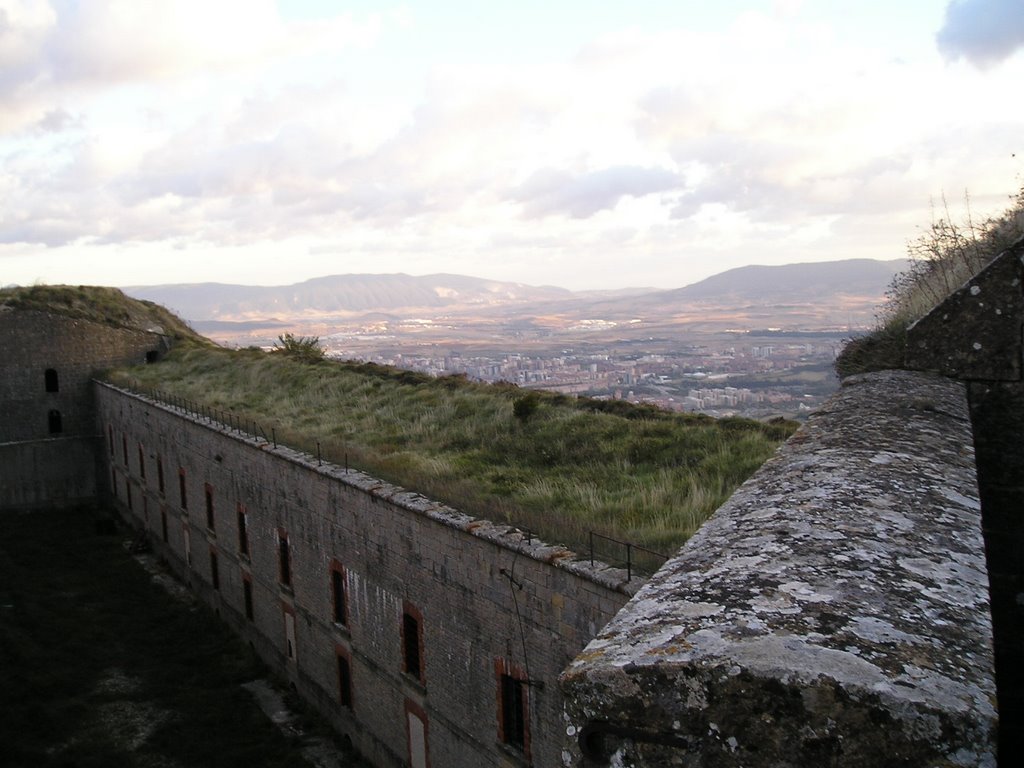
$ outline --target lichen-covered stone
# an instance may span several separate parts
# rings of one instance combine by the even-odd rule
[[[1019,240],[909,330],[905,362],[913,369],[936,371],[968,383],[968,399],[970,404],[989,578],[996,675],[1000,716],[999,753],[1001,764],[1016,765],[1024,761],[1024,517],[1024,380],[1024,239]]]
[[[963,384],[924,374],[886,372],[855,377],[701,528],[697,534],[626,606],[562,675],[567,704],[566,764],[583,764],[578,737],[599,760],[613,765],[762,766],[994,765],[996,719],[988,594],[970,427]]]

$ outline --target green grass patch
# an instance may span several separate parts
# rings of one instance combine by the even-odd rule
[[[188,339],[198,342],[206,341],[182,320],[164,307],[149,301],[132,299],[116,288],[95,286],[35,285],[27,287],[0,288],[0,306],[24,310],[46,312],[117,327],[146,331],[156,330],[160,333],[178,339]]]
[[[434,378],[373,364],[294,360],[286,356],[181,344],[161,363],[108,374],[112,383],[145,391],[156,389],[257,422],[268,436],[273,428],[278,441],[315,453],[318,442],[324,458],[364,470],[481,517],[528,527],[547,540],[585,551],[591,531],[670,551],[680,545],[797,427],[791,422],[764,423],[736,418],[719,420],[618,401],[596,400],[469,382],[463,377]]]
[[[264,665],[203,605],[174,602],[127,553],[119,536],[98,536],[91,512],[44,512],[0,514],[0,720],[3,765],[40,767],[179,766],[306,766],[297,748],[268,719],[240,684],[267,675]]]

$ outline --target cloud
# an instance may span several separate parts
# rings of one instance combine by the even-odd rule
[[[308,25],[297,26],[283,23],[272,0],[219,0],[213,3],[200,0],[181,0],[143,3],[123,0],[99,3],[79,2],[75,0],[54,0],[55,19],[43,41],[43,55],[51,77],[58,81],[99,81],[108,83],[150,80],[238,67],[295,49],[298,44],[295,32],[309,30]],[[305,42],[315,46],[320,34]]]
[[[153,24],[144,25],[130,0],[76,4],[0,0],[0,100],[0,246],[0,254],[75,250],[97,260],[125,248],[210,254],[193,268],[214,269],[217,252],[242,262],[250,252],[308,254],[304,275],[322,273],[325,255],[364,260],[370,269],[477,272],[480,265],[557,283],[556,271],[599,283],[602,270],[657,271],[682,263],[679,253],[717,254],[775,241],[781,258],[864,253],[825,239],[839,232],[880,243],[910,216],[907,232],[926,214],[929,195],[1004,191],[1015,169],[1004,167],[1019,145],[1022,107],[1004,97],[1018,82],[1024,56],[992,72],[943,65],[931,35],[938,22],[919,25],[899,62],[872,39],[860,45],[843,25],[809,24],[795,5],[782,15],[748,14],[715,31],[675,27],[614,33],[572,44],[553,56],[463,58],[455,44],[441,55],[386,26],[377,46],[358,47],[374,36],[339,17],[302,28],[263,2],[252,3],[255,29],[234,34],[218,3],[162,4]],[[267,256],[267,266],[293,266],[292,257]],[[321,41],[321,25],[334,30],[337,47]]]
[[[67,110],[59,107],[50,110],[43,115],[36,123],[33,127],[34,131],[38,134],[60,133],[67,130],[81,126],[82,120]]]
[[[996,65],[1009,57],[1017,50],[1024,47],[1024,12],[1020,0],[952,0],[947,7],[943,25],[936,36],[937,47],[948,60],[956,60],[963,57],[979,68],[986,68]]]
[[[612,209],[625,197],[641,197],[678,188],[683,184],[677,172],[655,167],[615,166],[574,175],[570,172],[550,169],[539,170],[511,192],[510,199],[523,204],[524,214],[530,218],[561,214],[576,218],[587,218],[602,210]]]
[[[273,0],[178,0],[161,2],[48,0],[0,0],[0,133],[15,131],[36,121],[62,101],[105,97],[117,86],[132,85],[150,89],[170,83],[192,81],[195,92],[202,92],[212,81],[240,75],[255,76],[286,60],[372,44],[379,32],[380,18],[375,16],[359,21],[351,13],[309,22],[284,20]]]

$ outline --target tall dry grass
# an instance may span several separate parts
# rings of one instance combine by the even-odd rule
[[[696,415],[674,414],[647,407],[539,393],[530,409],[516,408],[525,393],[511,385],[488,386],[453,376],[437,379],[379,366],[329,361],[312,362],[251,350],[233,351],[181,344],[164,362],[109,374],[113,384],[150,390],[157,389],[253,420],[281,442],[315,453],[317,443],[324,458],[359,468],[473,514],[526,527],[550,541],[586,550],[590,531],[669,552],[679,545],[753,472],[796,427],[791,423],[764,424],[746,419],[716,420]]]
[[[910,266],[894,278],[887,293],[887,301],[880,311],[875,329],[869,334],[848,343],[836,363],[837,372],[842,376],[869,371],[903,367],[907,329],[967,282],[994,258],[1024,235],[1024,186],[1002,214],[978,220],[972,212],[970,198],[965,195],[962,214],[957,219],[944,197],[937,210],[933,209],[932,221],[928,228],[907,245]]]

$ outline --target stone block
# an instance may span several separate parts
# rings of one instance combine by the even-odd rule
[[[997,720],[988,593],[973,456],[964,385],[937,377],[902,371],[854,377],[781,451],[749,480],[586,647],[561,677],[569,722],[566,749],[572,765],[778,766],[783,765],[995,765]]]

